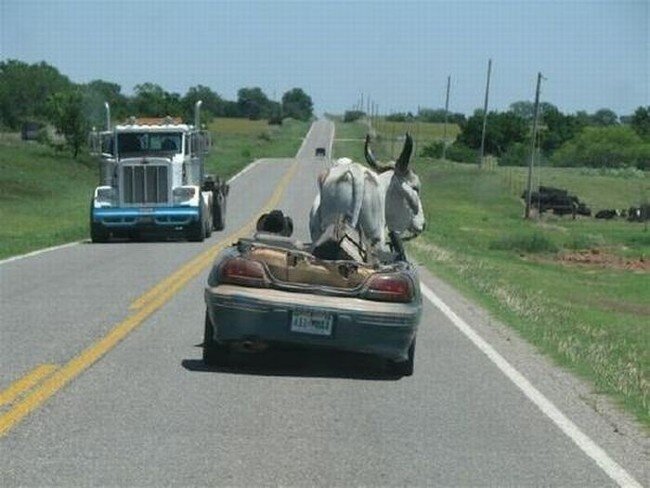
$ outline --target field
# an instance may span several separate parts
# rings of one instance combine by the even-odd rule
[[[583,217],[576,218],[547,215],[528,221],[522,220],[523,208],[520,196],[525,180],[524,168],[498,168],[492,171],[478,170],[475,166],[417,158],[414,166],[421,179],[424,210],[427,218],[427,231],[408,248],[416,259],[482,305],[559,363],[591,380],[597,392],[608,393],[621,402],[646,425],[650,426],[650,306],[648,299],[650,268],[650,233],[644,225],[620,220],[606,221]],[[631,178],[595,175],[582,169],[543,168],[534,182],[568,189],[595,210],[603,208],[626,208],[648,197],[650,176]]]
[[[24,143],[15,134],[0,134],[0,237],[0,259],[9,256],[88,237],[88,217],[90,198],[99,178],[99,169],[95,160],[83,154],[75,162],[67,151],[59,152],[38,143]],[[207,171],[226,178],[230,177],[256,158],[263,157],[294,157],[310,124],[287,119],[281,127],[268,125],[265,121],[251,121],[244,119],[217,119],[209,126],[213,133],[213,148],[207,160]]]
[[[206,164],[207,171],[228,178],[236,173],[247,164],[256,159],[266,157],[273,158],[294,157],[311,123],[286,119],[282,126],[268,125],[266,121],[251,121],[247,119],[214,119],[210,126],[213,139],[213,146]]]
[[[427,144],[434,141],[443,139],[444,129],[442,123],[420,123],[390,122],[380,118],[373,128],[373,133],[379,134],[382,139],[383,144],[373,146],[377,157],[384,161],[396,158],[401,150],[404,132],[410,132],[414,139],[416,151],[417,153]],[[368,126],[364,118],[364,122],[343,123],[337,120],[334,151],[336,157],[346,156],[358,161],[363,161],[363,140],[368,132]],[[450,143],[455,139],[459,132],[459,127],[455,124],[447,124],[447,136]]]
[[[3,134],[0,138],[0,222],[0,258],[85,237],[88,231],[88,215],[90,199],[99,177],[98,167],[90,157],[82,157],[74,163],[68,152],[59,152],[37,143],[24,143],[16,136]]]

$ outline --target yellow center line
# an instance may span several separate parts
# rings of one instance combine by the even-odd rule
[[[40,383],[45,378],[52,374],[52,372],[56,370],[58,366],[51,364],[41,364],[33,369],[22,377],[15,381],[10,386],[0,393],[0,406],[11,404],[19,397]]]
[[[118,324],[103,337],[82,351],[50,376],[45,381],[9,410],[0,416],[0,437],[3,436],[26,416],[40,406],[58,391],[92,365],[147,319],[152,314],[164,305],[191,280],[213,261],[217,254],[231,243],[223,240],[204,251],[177,270],[137,300],[138,306],[134,313]],[[268,212],[278,205],[291,179],[299,168],[297,160],[281,179],[273,194],[259,213]],[[253,230],[258,214],[251,221],[228,238],[235,239],[247,235]]]

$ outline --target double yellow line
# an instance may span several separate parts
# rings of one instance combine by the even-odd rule
[[[0,416],[0,438],[4,435],[29,414],[39,407],[58,391],[91,366],[166,303],[191,280],[210,264],[221,251],[233,241],[251,233],[259,214],[269,211],[277,207],[289,183],[298,169],[297,159],[282,178],[271,197],[257,215],[240,229],[198,255],[135,300],[128,309],[134,313],[112,328],[107,334],[72,358],[69,362],[58,368],[54,365],[40,365],[0,393],[0,406],[10,404],[11,408]]]

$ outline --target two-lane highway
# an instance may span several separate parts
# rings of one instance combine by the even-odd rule
[[[335,127],[328,121],[315,122],[295,159],[261,161],[232,181],[226,229],[204,243],[167,242],[83,244],[0,264],[2,300],[0,307],[0,401],[0,486],[85,485],[152,486],[263,485],[318,486],[628,486],[648,482],[647,443],[632,431],[614,434],[609,423],[576,397],[577,381],[558,371],[447,286],[423,271],[423,283],[458,314],[456,323],[452,313],[426,299],[416,354],[416,373],[402,380],[385,375],[375,360],[321,352],[297,352],[250,359],[238,368],[208,369],[200,362],[204,307],[202,294],[209,264],[217,251],[240,233],[248,233],[260,211],[278,207],[293,217],[298,238],[308,239],[307,217],[316,189],[316,178],[329,162],[314,155],[315,147],[325,147],[330,157]],[[603,450],[604,457],[585,448],[563,428],[505,373],[497,357],[479,348],[462,329],[462,323],[471,325],[538,388],[544,398],[570,417],[577,431]]]

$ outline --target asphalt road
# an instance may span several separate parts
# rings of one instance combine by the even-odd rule
[[[649,482],[648,437],[609,403],[572,376],[556,368],[508,330],[441,281],[423,271],[422,281],[586,436],[604,451],[605,459],[582,447],[563,430],[496,366],[491,356],[474,345],[449,316],[427,300],[419,333],[414,377],[399,379],[386,375],[377,360],[333,353],[292,352],[247,359],[234,369],[206,369],[200,360],[204,310],[203,291],[211,249],[228,242],[270,202],[293,216],[298,235],[307,240],[308,213],[316,190],[316,175],[328,165],[327,159],[313,157],[315,147],[324,146],[330,155],[333,124],[316,121],[295,160],[262,160],[232,181],[226,228],[204,243],[164,242],[82,244],[0,264],[0,401],[0,431],[0,486],[87,485],[154,486],[258,485],[321,486],[611,486]],[[12,399],[9,393],[44,375],[31,392]],[[625,471],[630,478],[613,476],[608,460]]]

